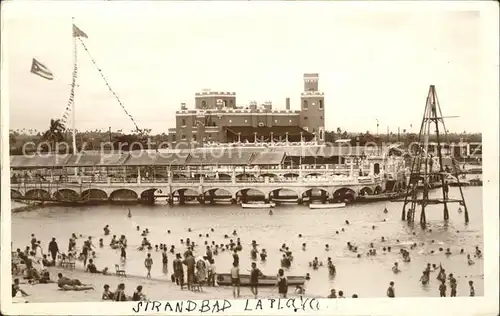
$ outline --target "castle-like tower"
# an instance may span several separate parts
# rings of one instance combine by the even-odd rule
[[[304,81],[304,90],[301,94],[301,103],[300,126],[306,130],[317,135],[316,139],[320,142],[324,141],[325,134],[324,125],[325,127],[324,93],[319,91],[319,73],[307,73],[303,75]]]

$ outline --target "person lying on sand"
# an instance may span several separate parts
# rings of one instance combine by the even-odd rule
[[[108,268],[106,267],[101,271],[97,269],[94,263],[93,264],[93,259],[89,259],[89,262],[85,271],[85,272],[96,273],[101,273],[105,275],[108,274]]]
[[[94,287],[90,285],[64,285],[58,290],[69,291],[79,291],[90,290],[94,290]]]
[[[62,273],[58,273],[58,279],[57,283],[59,287],[64,289],[65,285],[67,289],[72,290],[75,288],[72,288],[76,286],[79,287],[89,287],[89,286],[93,289],[92,285],[88,285],[81,283],[81,281],[77,279],[70,279],[66,277],[63,276]],[[78,290],[78,289],[74,289],[76,290]]]

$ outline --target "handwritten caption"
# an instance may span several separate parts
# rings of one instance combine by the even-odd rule
[[[233,311],[236,309],[229,300],[203,300],[199,302],[188,300],[174,302],[146,301],[139,301],[132,309],[134,313],[145,312],[170,312],[181,313],[188,312],[211,313],[219,313],[229,311]],[[318,300],[314,298],[305,298],[301,296],[297,298],[281,299],[270,298],[266,299],[245,300],[243,311],[268,310],[276,309],[277,310],[287,309],[296,312],[301,311],[305,312],[310,311],[316,311],[320,310],[320,305]]]

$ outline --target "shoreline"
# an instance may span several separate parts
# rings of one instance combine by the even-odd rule
[[[136,275],[118,276],[113,273],[107,275],[86,273],[82,269],[70,270],[58,267],[48,267],[46,268],[50,273],[51,280],[57,280],[57,275],[59,272],[71,279],[78,279],[84,284],[88,284],[94,286],[94,290],[74,291],[64,291],[59,289],[56,283],[30,285],[27,281],[20,276],[12,276],[12,279],[19,278],[21,288],[30,295],[21,299],[20,297],[13,298],[13,303],[27,303],[74,302],[114,302],[101,300],[104,284],[110,285],[110,290],[114,292],[119,283],[124,283],[126,287],[125,291],[128,297],[132,295],[138,285],[142,285],[145,294],[148,300],[177,300],[224,299],[233,299],[232,294],[232,288],[228,286],[203,286],[202,291],[196,292],[189,290],[185,287],[181,289],[166,276],[164,280],[160,278],[153,278],[149,279]],[[277,291],[264,287],[259,287],[260,298],[267,298],[278,297]],[[249,287],[241,287],[241,296],[237,299],[254,299]],[[294,288],[289,287],[289,297],[298,297],[299,295],[293,292]],[[301,297],[311,297],[306,294]]]

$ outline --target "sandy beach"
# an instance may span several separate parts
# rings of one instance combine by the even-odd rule
[[[229,287],[203,287],[201,292],[194,292],[185,288],[182,290],[177,285],[166,278],[162,279],[158,278],[147,279],[143,277],[129,275],[126,277],[120,277],[113,274],[104,276],[100,274],[92,274],[84,272],[79,269],[72,270],[53,267],[48,268],[52,280],[57,280],[57,275],[60,271],[66,277],[73,279],[78,279],[84,284],[90,284],[94,286],[95,290],[77,291],[64,291],[59,289],[56,283],[29,285],[26,280],[20,279],[22,289],[31,295],[23,298],[21,298],[19,293],[14,302],[48,302],[53,301],[53,297],[57,297],[57,302],[100,302],[103,291],[103,286],[106,284],[110,285],[110,290],[114,291],[119,283],[125,283],[126,286],[125,293],[130,296],[132,295],[138,285],[143,285],[143,292],[149,300],[176,300],[180,298],[190,300],[212,299],[215,297],[223,297],[232,298],[231,293],[232,289]],[[278,297],[277,291],[270,288],[263,288],[259,291],[267,297]],[[240,299],[249,299],[253,297],[248,287],[241,287]],[[290,293],[290,297],[296,296],[294,293]]]

